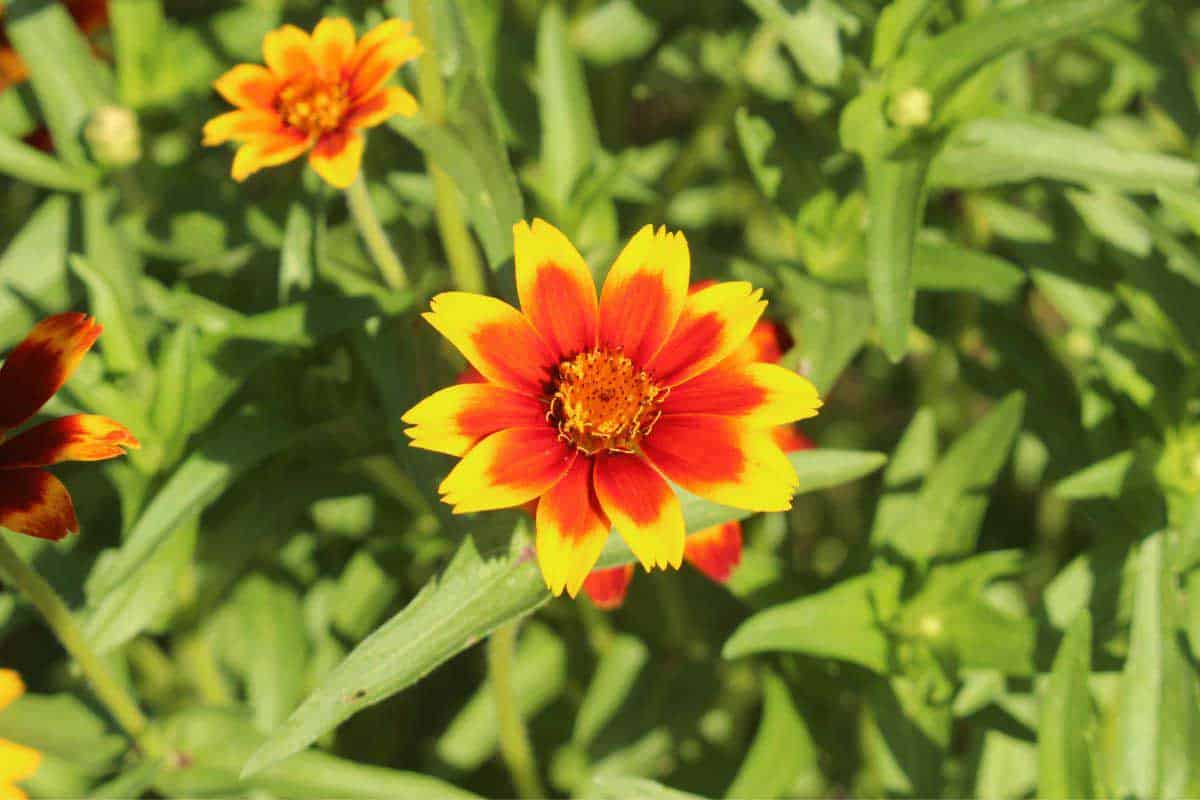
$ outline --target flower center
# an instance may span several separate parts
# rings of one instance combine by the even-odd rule
[[[597,349],[582,353],[558,364],[554,378],[554,392],[550,402],[549,419],[557,426],[561,438],[589,455],[603,451],[634,452],[640,439],[649,433],[661,414],[660,406],[669,390],[656,384],[649,374],[620,352]]]
[[[279,114],[287,125],[311,135],[318,135],[335,130],[340,124],[349,105],[346,91],[339,81],[324,81],[318,75],[309,74],[298,76],[280,90],[277,100]]]

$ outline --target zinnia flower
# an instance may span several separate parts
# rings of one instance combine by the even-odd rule
[[[263,40],[264,65],[240,64],[216,80],[213,87],[238,109],[210,120],[204,127],[204,145],[218,145],[231,140],[241,143],[233,162],[232,177],[239,182],[262,168],[283,164],[309,152],[309,164],[325,181],[338,188],[348,188],[358,174],[365,142],[361,130],[379,125],[394,115],[412,116],[419,109],[415,98],[403,88],[385,85],[395,71],[422,53],[422,44],[412,35],[410,22],[394,19],[380,24],[357,41],[351,22],[342,18],[323,18],[310,35],[290,24],[268,33]]]
[[[41,754],[34,749],[5,740],[0,739],[0,800],[24,800],[26,794],[14,784],[32,777],[41,764]],[[25,687],[19,675],[14,670],[0,669],[0,710],[4,709],[23,694]]]
[[[741,522],[731,521],[690,534],[685,541],[684,560],[715,582],[725,583],[741,561],[743,539]],[[760,319],[745,342],[722,365],[743,364],[758,362],[778,363],[793,342],[785,327],[774,321]],[[604,610],[613,610],[623,605],[633,574],[632,564],[590,572],[582,587],[594,605]],[[785,453],[813,449],[813,443],[792,424],[778,426],[773,433],[776,442]],[[693,282],[689,292],[694,293],[715,284],[715,280]]]
[[[45,422],[0,442],[0,527],[44,539],[58,540],[79,529],[70,495],[64,485],[43,467],[66,461],[98,461],[123,455],[126,449],[140,446],[128,429],[106,417],[89,414],[76,414]],[[42,320],[7,357],[0,371],[0,434],[4,435],[26,422],[57,392],[101,333],[101,326],[85,314],[67,312]]]
[[[599,298],[586,263],[562,233],[542,220],[514,226],[515,271],[521,311],[491,297],[453,291],[436,296],[426,317],[488,381],[454,385],[427,398],[404,415],[412,445],[462,457],[438,489],[458,514],[516,506],[538,499],[535,523],[537,559],[550,591],[576,596],[614,525],[645,569],[681,565],[685,534],[680,503],[667,480],[712,501],[754,511],[787,510],[798,479],[771,434],[774,426],[815,415],[821,403],[813,384],[790,370],[764,363],[721,365],[749,336],[767,304],[747,282],[720,283],[688,296],[690,258],[684,236],[646,227],[636,234],[613,263]]]

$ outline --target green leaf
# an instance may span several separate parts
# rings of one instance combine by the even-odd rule
[[[243,776],[251,776],[303,748],[353,714],[404,689],[505,622],[527,614],[551,598],[529,551],[505,558],[482,559],[468,539],[440,579],[427,584],[408,606],[359,644],[342,663],[338,665],[288,719],[245,762]]]
[[[1160,532],[1147,537],[1138,548],[1134,581],[1133,612],[1128,658],[1122,674],[1112,765],[1113,781],[1118,796],[1144,798],[1187,795],[1200,764],[1195,757],[1200,737],[1200,702],[1196,674],[1181,647],[1178,625],[1179,595],[1173,571],[1166,562],[1166,533]]]
[[[766,24],[773,27],[802,71],[818,86],[834,86],[841,75],[843,61],[840,41],[838,37],[838,19],[829,4],[820,0],[808,3],[804,10],[791,13],[777,0],[743,0]]]
[[[47,756],[64,760],[76,767],[86,775],[101,775],[106,773],[127,747],[124,737],[109,732],[105,720],[77,698],[67,694],[46,695],[26,694],[0,713],[0,737],[35,749]]]
[[[986,63],[1009,53],[1049,43],[1064,37],[1082,34],[1118,14],[1127,13],[1141,4],[1122,0],[1039,0],[1018,6],[992,6],[938,35],[925,40],[913,47],[889,68],[887,80],[893,95],[910,88],[918,88],[930,93],[935,109],[944,104],[953,92]]]
[[[312,287],[317,273],[316,254],[315,250],[318,222],[314,199],[310,196],[293,199],[288,209],[285,227],[284,242],[280,252],[279,281],[280,303],[287,303],[294,293],[306,291]]]
[[[84,192],[95,185],[97,174],[94,169],[69,166],[50,155],[7,135],[0,135],[0,173],[39,187],[72,192]]]
[[[592,778],[592,792],[588,795],[596,800],[626,800],[630,798],[639,798],[639,800],[705,800],[701,796],[672,789],[649,779],[598,771]]]
[[[1053,491],[1060,497],[1070,500],[1078,500],[1104,497],[1115,499],[1121,495],[1136,459],[1136,452],[1129,450],[1111,456],[1093,464],[1065,478],[1056,484]]]
[[[798,776],[808,772],[819,772],[816,749],[804,720],[796,710],[786,683],[771,671],[765,671],[762,678],[763,692],[763,706],[762,719],[750,749],[726,793],[727,798],[779,798],[789,796]]]
[[[913,281],[917,288],[935,291],[969,291],[996,302],[1010,302],[1016,298],[1025,281],[1024,271],[1009,262],[993,255],[950,243],[923,238],[914,245]]]
[[[1190,160],[1117,146],[1099,134],[1057,119],[1035,115],[1008,115],[1001,117],[975,119],[958,126],[932,163],[929,183],[936,188],[975,188],[1023,182],[1043,178],[1084,185],[1102,185],[1129,192],[1150,193],[1166,188],[1192,189],[1200,178],[1200,166]]]
[[[898,567],[880,567],[866,574],[842,581],[830,589],[769,608],[753,615],[738,627],[724,645],[722,655],[726,658],[736,658],[759,652],[800,652],[815,656],[836,658],[860,664],[879,673],[887,673],[890,662],[890,643],[883,625],[897,610],[903,574]]]
[[[238,774],[247,754],[261,745],[264,736],[255,731],[248,717],[222,710],[193,708],[170,718],[165,727],[166,736],[177,752],[189,754],[187,763],[163,772],[156,784],[157,791],[166,797],[241,796],[250,791],[303,800],[321,800],[325,798],[361,796],[408,798],[418,800],[467,799],[477,796],[439,779],[425,775],[365,765],[317,751],[299,753],[250,777],[240,779]]]
[[[304,619],[299,595],[289,585],[257,574],[249,577],[239,585],[233,600],[238,616],[238,626],[248,641],[253,643],[254,655],[246,665],[246,689],[256,727],[263,731],[274,731],[304,694],[306,674],[297,666],[306,663],[309,647],[305,634]]]
[[[561,639],[544,626],[532,624],[525,627],[517,647],[513,675],[513,689],[521,715],[527,721],[560,696],[565,688],[567,677],[567,652]],[[452,767],[464,771],[475,770],[496,753],[499,742],[499,728],[496,712],[496,703],[489,681],[485,680],[451,722],[447,729],[437,741],[436,752],[441,759]]]
[[[862,348],[870,332],[870,304],[866,297],[859,292],[827,286],[819,281],[799,275],[787,270],[780,273],[788,295],[794,301],[800,320],[799,336],[795,349],[785,358],[789,361],[797,360],[803,372],[823,394],[828,392],[846,367]]]
[[[770,125],[765,119],[751,115],[745,107],[740,107],[734,116],[735,128],[741,148],[755,180],[762,192],[769,198],[775,198],[782,176],[782,167],[767,164],[767,154],[775,140],[775,134]]]
[[[504,557],[482,560],[468,539],[440,579],[427,584],[408,606],[361,642],[249,760],[244,771],[247,776],[303,748],[353,714],[408,687],[449,658],[480,640],[501,624],[524,616],[551,599],[529,549]],[[789,456],[800,477],[800,492],[835,486],[879,469],[887,459],[882,454],[851,451],[816,450],[794,453]],[[695,531],[748,516],[751,512],[726,507],[680,492],[687,531]],[[610,535],[596,569],[633,562],[634,557],[619,535]]]
[[[584,58],[600,66],[607,66],[641,57],[653,46],[659,35],[658,24],[629,0],[608,0],[584,13],[571,24],[571,41]]]
[[[866,162],[870,224],[867,232],[866,249],[867,279],[877,327],[884,350],[892,361],[898,361],[907,353],[910,327],[912,323],[915,299],[912,281],[912,267],[916,237],[923,217],[926,192],[925,179],[932,153],[924,149],[914,155],[903,159],[870,158]]]
[[[65,196],[50,196],[39,205],[9,243],[0,259],[0,347],[7,349],[22,339],[43,314],[49,314],[68,306],[72,300],[68,281],[67,252],[69,241],[69,202]]]
[[[93,573],[88,582],[87,595],[96,603],[136,572],[153,554],[172,531],[187,517],[204,509],[227,489],[237,477],[297,440],[297,430],[277,419],[268,420],[251,408],[227,421],[184,461],[151,501],[111,559],[106,560],[104,568]]]
[[[995,480],[1007,458],[1020,427],[1024,408],[1024,396],[1018,392],[1006,397],[969,431],[956,440],[926,479],[908,515],[899,519],[877,538],[880,544],[889,546],[911,558],[924,561],[934,557],[968,552],[972,549],[986,498],[983,494]]]
[[[541,167],[545,190],[560,215],[565,213],[576,184],[593,163],[599,146],[598,134],[583,69],[570,43],[565,14],[560,4],[552,0],[544,6],[538,22],[536,54],[537,72],[537,93],[542,130]]]
[[[649,649],[636,637],[624,633],[613,638],[599,658],[591,681],[588,686],[575,717],[571,740],[572,744],[585,750],[613,718],[628,698],[650,657]]]
[[[150,418],[162,449],[161,464],[168,466],[173,465],[182,457],[190,430],[188,402],[191,396],[189,389],[192,376],[196,335],[193,325],[186,323],[177,327],[166,336],[159,357],[153,400],[150,411]]]
[[[103,595],[86,620],[85,633],[91,645],[100,653],[109,652],[125,644],[144,631],[155,621],[173,609],[177,600],[178,578],[191,565],[195,550],[199,520],[193,518],[180,523],[150,556],[133,576]],[[104,557],[115,557],[115,551],[109,551]]]
[[[166,27],[162,0],[109,0],[109,15],[115,46],[117,84],[122,103],[133,108],[141,108],[154,97],[154,88],[158,82],[155,75],[164,68],[162,54]]]
[[[897,0],[882,9],[876,23],[872,49],[871,66],[877,69],[886,66],[899,55],[904,46],[942,4],[942,0]]]
[[[117,292],[107,278],[91,266],[84,257],[72,255],[68,258],[72,270],[87,286],[92,313],[104,324],[104,335],[100,349],[109,370],[118,373],[132,372],[143,366],[147,357],[135,332],[136,316],[130,308],[123,307]]]
[[[1092,622],[1090,613],[1085,609],[1079,613],[1066,632],[1053,663],[1049,677],[1041,697],[1038,730],[1038,797],[1042,800],[1065,800],[1093,795],[1093,784],[1091,770],[1094,727],[1088,680],[1091,669]]]
[[[46,0],[14,0],[5,6],[5,32],[29,70],[31,83],[60,157],[73,166],[85,165],[88,159],[82,144],[82,131],[91,113],[99,106],[112,103],[115,94],[112,79],[107,67],[94,57],[90,46],[81,34],[63,4]]]

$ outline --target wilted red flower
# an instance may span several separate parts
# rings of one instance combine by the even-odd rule
[[[614,524],[644,567],[678,567],[683,560],[684,532],[680,504],[666,479],[710,500],[750,510],[789,509],[797,476],[770,434],[773,426],[815,415],[821,403],[814,386],[800,375],[772,364],[722,364],[745,341],[767,305],[747,282],[724,282],[687,296],[690,260],[684,236],[645,226],[627,245],[612,266],[599,298],[586,263],[564,235],[540,219],[514,228],[516,279],[523,313],[494,298],[458,292],[438,294],[425,318],[457,347],[488,382],[460,384],[435,393],[403,416],[415,446],[463,457],[439,488],[456,513],[518,506],[539,498],[536,521],[538,563],[553,593],[577,594]]]
[[[108,22],[108,0],[66,0],[65,4],[69,13],[81,31],[88,35],[106,26]],[[0,28],[0,91],[24,82],[29,75],[27,66],[12,46],[6,34]],[[0,21],[4,14],[4,6],[0,3]]]
[[[44,539],[58,540],[79,529],[70,495],[64,485],[43,467],[66,461],[98,461],[123,455],[126,448],[139,448],[139,443],[125,427],[105,417],[91,414],[78,414],[47,421],[0,442],[0,527]],[[67,312],[42,320],[7,357],[0,371],[0,433],[6,434],[29,420],[57,392],[101,333],[101,326],[85,314]]]
[[[233,162],[232,177],[239,182],[263,168],[283,164],[309,152],[309,164],[325,181],[338,188],[348,188],[358,174],[365,143],[361,130],[375,126],[396,115],[411,116],[419,109],[416,99],[403,88],[385,85],[398,68],[421,54],[423,45],[411,34],[411,22],[394,19],[382,23],[357,40],[353,26],[344,18],[323,18],[310,35],[290,24],[268,33],[263,40],[265,66],[241,63],[215,81],[215,89],[238,109],[210,120],[204,127],[204,145],[218,145],[231,140],[241,143]]]

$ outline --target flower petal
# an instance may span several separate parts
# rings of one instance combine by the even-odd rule
[[[67,461],[96,461],[125,455],[125,448],[140,448],[138,441],[124,426],[101,415],[77,414],[48,421],[0,444],[0,469],[39,467]]]
[[[654,566],[679,568],[683,557],[685,528],[679,499],[664,479],[638,455],[605,453],[596,457],[595,478],[596,493],[604,510],[647,572]]]
[[[244,141],[258,137],[271,135],[279,131],[282,126],[281,120],[274,112],[259,110],[240,110],[222,114],[208,121],[204,126],[202,143],[206,146],[219,145],[231,140]]]
[[[431,302],[431,310],[422,316],[455,346],[472,365],[491,381],[515,390],[540,396],[550,377],[550,367],[556,361],[531,324],[518,310],[500,300],[489,296],[460,292],[447,292],[436,295]]]
[[[733,521],[708,528],[688,536],[685,546],[684,559],[694,567],[716,582],[725,582],[741,560],[743,542],[741,524],[737,521]]]
[[[277,78],[287,78],[312,69],[313,65],[310,57],[311,39],[308,33],[293,25],[286,25],[267,33],[263,40],[263,52],[266,65]]]
[[[377,26],[361,38],[347,70],[351,76],[350,97],[355,99],[365,97],[373,93],[388,80],[398,67],[418,57],[423,51],[422,43],[411,35],[412,25],[406,20],[391,19]]]
[[[229,70],[214,81],[213,88],[232,104],[240,108],[274,111],[274,107],[282,82],[272,71],[263,66],[255,64],[240,64]]]
[[[346,189],[353,183],[358,174],[360,168],[365,142],[361,134],[339,130],[322,135],[318,140],[309,155],[309,164],[326,182],[338,189]]]
[[[672,481],[691,492],[718,503],[754,511],[776,511],[791,508],[791,498],[798,483],[798,478],[788,459],[774,442],[771,431],[753,427],[740,421],[713,415],[686,414],[661,417],[650,435],[642,440],[642,451],[652,464]]]
[[[789,453],[814,449],[816,444],[803,433],[795,425],[782,425],[773,429],[772,438],[784,453]]]
[[[778,363],[782,357],[794,344],[790,333],[783,324],[769,320],[761,320],[755,325],[745,343],[735,352],[735,356],[741,354],[745,361]]]
[[[684,306],[690,272],[690,255],[682,232],[668,234],[663,226],[657,232],[645,225],[630,241],[618,256],[608,274],[601,292],[599,338],[601,347],[619,349],[641,366],[647,364],[664,344],[675,325]]]
[[[471,448],[439,486],[443,501],[452,506],[454,513],[466,513],[517,506],[542,495],[559,481],[576,458],[577,451],[558,440],[557,430],[544,423],[539,427],[511,428],[493,433]]]
[[[347,18],[324,18],[318,22],[311,35],[311,57],[321,71],[327,74],[339,74],[350,59],[355,49],[356,35],[352,24]]]
[[[78,524],[70,496],[65,486],[50,473],[40,470],[6,470],[0,485],[0,526],[19,533],[56,541],[78,531]]]
[[[0,369],[0,431],[8,430],[22,423],[39,410],[60,388],[101,333],[102,327],[89,316],[75,312],[66,312],[41,320],[9,355]]]
[[[514,226],[514,256],[516,283],[522,310],[554,354],[560,359],[595,346],[598,321],[598,305],[595,283],[582,257],[566,237],[556,228],[540,219],[534,219],[532,226],[522,221]]]
[[[5,740],[0,739],[0,790],[7,790],[13,797],[23,797],[25,793],[10,784],[31,778],[37,771],[41,763],[42,756],[38,751],[26,746]]]
[[[632,579],[634,571],[633,563],[616,567],[592,571],[585,580],[583,586],[584,591],[595,606],[603,610],[613,610],[619,607],[624,603],[629,585]]]
[[[576,458],[571,468],[562,479],[539,499],[536,515],[536,552],[542,574],[550,591],[557,596],[565,590],[570,597],[575,597],[600,555],[611,527],[592,489],[592,460],[587,458]]]
[[[304,133],[288,128],[284,128],[269,135],[257,137],[243,145],[236,152],[232,167],[232,177],[240,182],[261,169],[282,164],[300,157],[310,147],[310,140]]]
[[[766,302],[761,300],[761,290],[755,290],[747,282],[725,282],[709,287],[688,297],[678,321],[668,340],[647,367],[663,385],[675,386],[707,370],[732,353],[744,343],[766,306]]]
[[[403,415],[402,421],[413,426],[404,432],[413,439],[412,446],[457,456],[461,456],[485,436],[507,428],[534,427],[545,423],[546,407],[535,398],[486,383],[464,383],[443,389],[426,398]]]
[[[815,387],[807,378],[776,364],[752,363],[741,366],[720,366],[703,373],[673,388],[662,405],[662,414],[697,413],[742,418],[755,425],[773,426],[815,416],[822,403]]]
[[[25,686],[20,674],[11,669],[0,669],[0,710],[6,708],[13,702],[24,694]]]
[[[415,115],[420,108],[416,100],[407,90],[389,85],[358,101],[351,107],[343,123],[346,129],[375,127],[395,115],[409,117]]]

